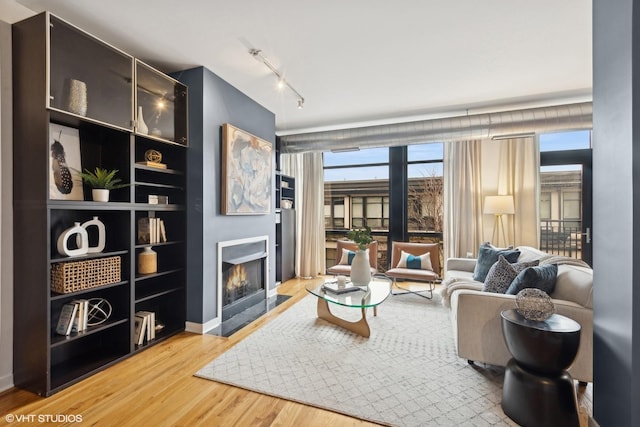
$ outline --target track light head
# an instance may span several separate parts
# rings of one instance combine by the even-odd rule
[[[275,75],[278,80],[277,85],[278,89],[282,89],[287,86],[297,97],[297,103],[298,109],[302,109],[304,102],[304,97],[285,79],[280,71],[263,55],[261,50],[254,48],[250,48],[248,52],[253,57],[260,62],[261,62]]]

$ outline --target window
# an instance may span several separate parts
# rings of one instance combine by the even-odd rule
[[[551,192],[542,192],[540,196],[540,218],[546,220],[551,219]]]
[[[407,207],[408,217],[408,231],[413,232],[435,231],[442,232],[443,212],[444,205],[443,198],[443,143],[429,143],[409,146],[407,151],[408,193],[408,203]]]
[[[343,152],[339,153],[331,152],[324,153],[325,211],[325,224],[329,230],[348,229],[352,227],[362,227],[367,225],[373,229],[382,230],[388,230],[389,222],[389,183],[389,148],[374,148],[351,152]]]
[[[591,132],[588,130],[582,130],[580,131],[573,131],[550,133],[541,134],[539,137],[540,148],[540,152],[560,151],[582,149],[587,149],[591,148]]]

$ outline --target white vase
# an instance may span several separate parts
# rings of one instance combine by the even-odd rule
[[[371,272],[370,268],[369,255],[368,251],[364,250],[357,250],[351,264],[351,281],[354,285],[359,286],[367,286],[371,280]]]
[[[108,202],[109,200],[109,191],[111,190],[103,189],[92,189],[92,197],[94,201],[103,202]]]
[[[137,133],[141,134],[145,134],[145,135],[149,133],[149,129],[143,118],[143,113],[142,106],[140,106],[139,105],[137,114],[136,129]]]
[[[151,274],[157,272],[157,252],[153,251],[151,247],[145,247],[142,252],[139,253],[138,258],[138,274]]]
[[[88,240],[88,235],[86,229],[81,226],[79,222],[75,222],[73,227],[68,228],[62,232],[57,241],[57,249],[60,255],[67,256],[78,256],[87,254],[89,245]],[[77,235],[76,241],[77,249],[69,249],[68,241],[75,235]]]
[[[99,253],[103,251],[105,247],[106,240],[105,231],[105,225],[99,220],[97,216],[94,216],[93,219],[85,222],[81,225],[87,232],[88,235],[90,230],[96,229],[98,233],[98,242],[96,246],[88,246],[88,253]],[[78,245],[79,245],[80,236],[79,234],[76,240]]]

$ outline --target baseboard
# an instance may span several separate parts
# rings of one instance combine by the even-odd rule
[[[0,377],[0,392],[7,390],[13,387],[14,387],[13,378],[13,374],[11,373],[4,376]]]
[[[185,331],[198,334],[205,334],[210,331],[220,326],[221,324],[220,318],[215,318],[203,324],[201,323],[189,322],[185,322]]]

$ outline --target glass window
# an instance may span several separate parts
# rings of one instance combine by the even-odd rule
[[[591,131],[587,130],[582,130],[580,131],[573,131],[541,134],[539,137],[540,149],[541,152],[552,151],[558,151],[582,149],[586,149],[591,148]]]
[[[581,196],[580,192],[576,191],[564,191],[563,194],[563,219],[581,219]]]
[[[540,196],[540,219],[551,219],[551,193],[547,192],[542,192]]]
[[[323,152],[323,159],[324,167],[369,164],[388,163],[389,159],[389,149],[385,147],[381,148],[372,148],[355,151],[339,152]]]
[[[408,199],[407,203],[408,215],[408,228],[409,232],[442,231],[444,207],[443,190],[443,143],[428,143],[408,147]]]

